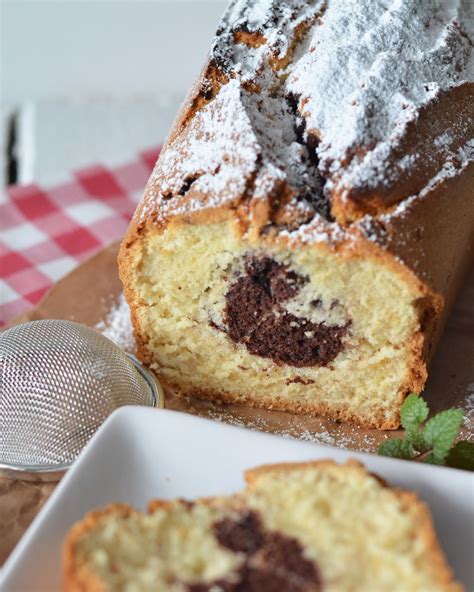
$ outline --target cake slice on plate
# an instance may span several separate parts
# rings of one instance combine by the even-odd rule
[[[191,502],[181,500],[151,502],[148,513],[142,513],[124,505],[113,505],[89,514],[70,530],[63,549],[64,590],[68,592],[251,592],[442,592],[463,590],[454,580],[437,541],[429,511],[414,493],[391,488],[354,460],[340,466],[330,460],[306,463],[265,466],[246,472],[247,489],[232,496],[209,498]]]

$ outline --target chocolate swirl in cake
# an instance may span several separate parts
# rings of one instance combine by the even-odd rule
[[[347,321],[342,325],[334,325],[314,322],[309,319],[297,316],[285,309],[285,303],[296,296],[308,279],[290,270],[284,265],[269,258],[249,259],[245,264],[245,273],[237,278],[226,293],[226,304],[224,312],[225,329],[232,340],[245,346],[250,353],[267,358],[296,367],[315,366],[328,366],[344,348],[344,339],[351,322]],[[316,299],[313,304],[316,309],[321,304]]]
[[[302,547],[297,540],[278,532],[270,532],[265,529],[258,514],[253,511],[249,511],[236,518],[225,518],[214,525],[214,534],[221,545],[227,549],[244,556],[244,560],[238,571],[228,578],[204,584],[191,584],[187,587],[190,592],[236,592],[317,592],[322,590],[321,576],[315,563],[304,556]]]

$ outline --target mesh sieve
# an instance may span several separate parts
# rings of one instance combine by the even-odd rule
[[[4,472],[19,471],[31,477],[35,474],[43,477],[67,469],[97,429],[116,408],[125,405],[137,405],[154,406],[163,404],[163,390],[148,371],[141,367],[136,359],[126,354],[107,338],[85,326],[63,320],[39,320],[12,327],[0,334],[0,367],[1,389],[0,412],[0,467]]]

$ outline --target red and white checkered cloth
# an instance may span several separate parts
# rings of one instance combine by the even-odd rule
[[[15,316],[26,311],[37,303],[55,282],[65,275],[81,262],[112,242],[122,237],[141,195],[159,152],[159,148],[152,148],[139,154],[134,161],[112,169],[99,165],[86,168],[73,173],[71,182],[45,189],[36,185],[11,186],[7,190],[7,201],[0,204],[0,325],[4,325]]]

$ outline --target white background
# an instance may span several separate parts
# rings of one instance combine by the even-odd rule
[[[1,47],[2,155],[4,151],[6,126],[12,113],[17,113],[17,150],[21,182],[37,181],[49,184],[71,170],[99,160],[107,164],[130,158],[138,150],[162,141],[182,98],[200,69],[226,2],[222,0],[153,0],[0,0],[1,14]]]

